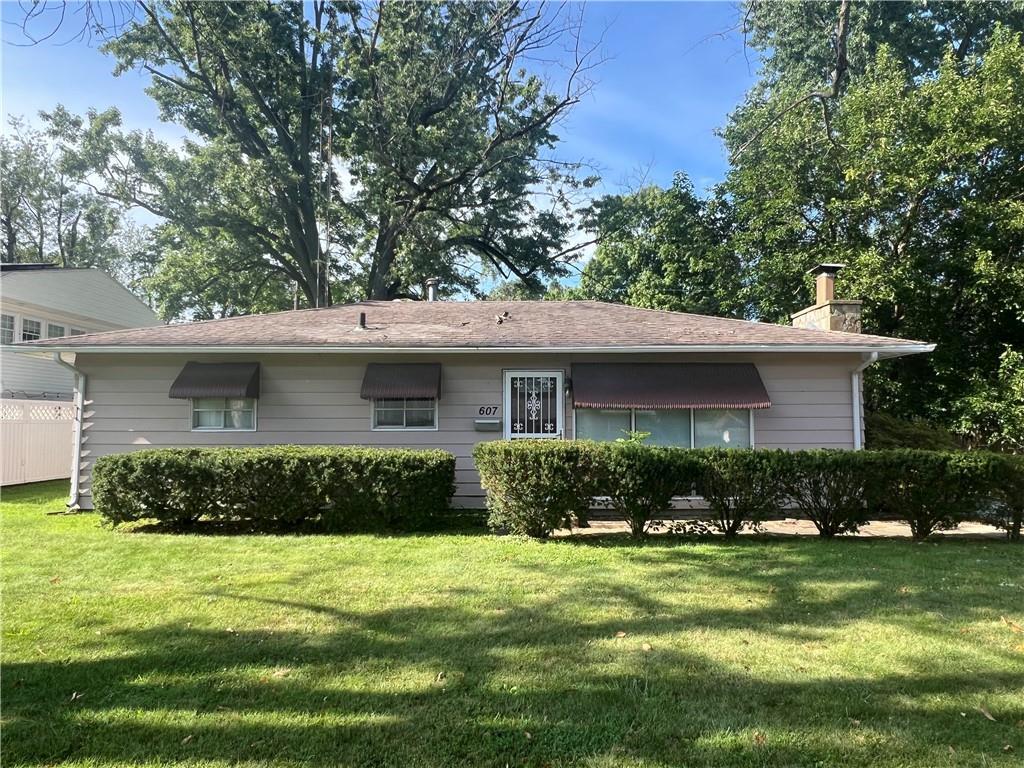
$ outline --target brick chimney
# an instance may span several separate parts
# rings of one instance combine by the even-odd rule
[[[836,300],[834,294],[835,275],[846,265],[840,264],[820,264],[807,272],[815,276],[816,293],[814,305],[791,315],[793,327],[830,331],[861,332],[861,301],[849,300]]]

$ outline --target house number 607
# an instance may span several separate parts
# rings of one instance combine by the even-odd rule
[[[479,416],[492,416],[498,414],[498,406],[492,405],[487,406],[481,406],[479,409]]]

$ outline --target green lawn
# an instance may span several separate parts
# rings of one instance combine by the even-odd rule
[[[2,513],[3,585],[2,759],[4,765],[300,765],[873,766],[1020,765],[1024,755],[1024,637],[1000,618],[1024,624],[1024,548],[995,541],[947,541],[918,545],[905,541],[744,540],[735,544],[656,541],[638,547],[619,540],[534,542],[480,535],[390,536],[179,536],[102,529],[95,514],[61,516],[63,485],[45,484],[5,492]]]

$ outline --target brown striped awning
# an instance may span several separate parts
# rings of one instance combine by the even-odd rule
[[[368,363],[360,393],[362,399],[419,398],[439,398],[441,382],[441,365],[437,363]]]
[[[718,409],[762,409],[771,407],[770,399],[755,365],[748,363],[580,363],[572,365],[571,384],[575,408]]]
[[[212,397],[237,398],[258,398],[260,393],[260,364],[256,362],[230,362],[204,363],[189,361],[172,384],[168,397],[182,399]]]

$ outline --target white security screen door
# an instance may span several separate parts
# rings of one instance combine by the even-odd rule
[[[506,371],[504,375],[504,432],[506,438],[562,438],[564,431],[563,373],[559,371]]]

